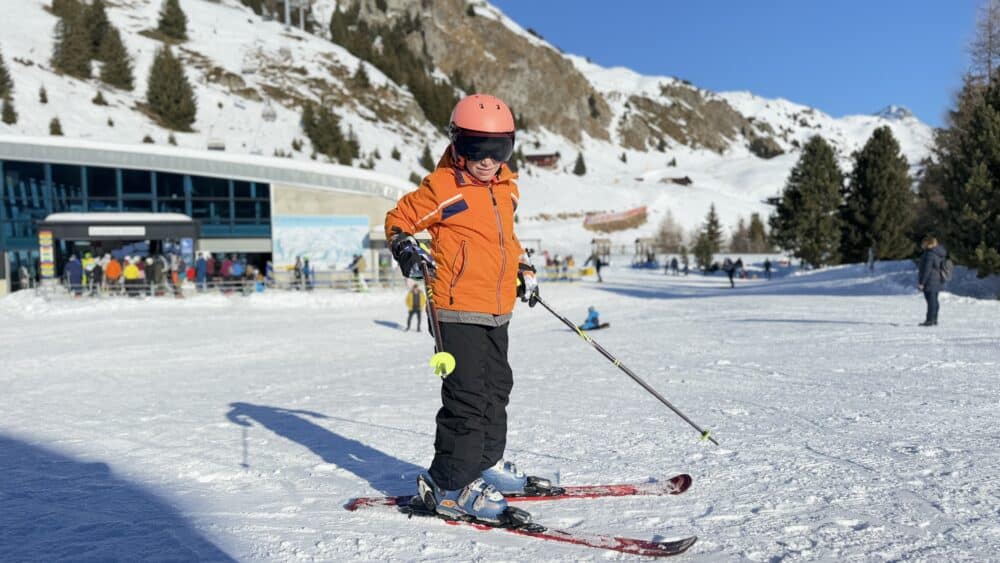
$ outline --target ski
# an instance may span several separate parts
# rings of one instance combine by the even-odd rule
[[[423,517],[441,519],[448,525],[469,527],[481,531],[490,531],[497,530],[524,536],[600,549],[606,549],[629,554],[653,557],[667,557],[681,554],[688,550],[697,540],[696,535],[676,540],[664,541],[646,540],[549,528],[543,525],[529,522],[525,523],[527,513],[512,507],[509,510],[520,515],[520,519],[513,519],[518,523],[498,526],[486,524],[472,520],[456,520],[444,518],[426,507],[419,497],[384,497],[388,499],[406,498],[405,502],[391,503],[357,503],[358,498],[349,503],[346,508],[353,511],[360,508],[391,509],[396,512],[412,517]]]
[[[519,502],[584,498],[623,497],[628,496],[654,496],[677,495],[681,494],[688,490],[693,482],[691,476],[687,474],[678,474],[665,481],[644,483],[555,487],[548,491],[537,494],[505,495],[509,502]]]
[[[679,474],[665,481],[648,483],[597,485],[554,487],[549,491],[519,495],[504,495],[509,502],[549,501],[575,499],[633,496],[652,496],[679,495],[688,490],[692,483],[692,476],[685,474]],[[412,495],[373,497],[361,497],[353,499],[347,504],[347,509],[353,511],[361,508],[377,506],[387,506],[391,507],[408,505]]]

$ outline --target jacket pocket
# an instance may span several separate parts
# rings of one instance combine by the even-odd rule
[[[454,273],[449,288],[449,294],[450,304],[454,305],[454,296],[456,287],[465,271],[467,264],[468,252],[467,241],[463,240],[453,263],[452,269]]]

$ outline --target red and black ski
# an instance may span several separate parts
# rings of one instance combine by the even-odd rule
[[[385,503],[358,503],[353,501],[346,506],[348,510],[368,509],[385,510],[389,509],[413,517],[440,518],[445,524],[467,527],[481,531],[491,531],[496,530],[540,539],[652,557],[666,557],[682,554],[697,541],[696,535],[676,540],[664,541],[645,540],[607,535],[554,529],[535,523],[493,526],[474,521],[447,519],[428,509],[418,497],[405,497],[407,501],[393,504]],[[528,514],[511,506],[509,510],[525,515]],[[401,497],[387,497],[394,500]]]
[[[509,502],[547,501],[594,498],[633,496],[653,496],[676,495],[684,493],[692,485],[692,476],[685,474],[679,474],[665,481],[646,483],[555,487],[550,494],[516,495],[505,495]],[[410,502],[411,494],[402,496],[374,497],[363,497],[352,499],[347,505],[347,509],[352,511],[362,508],[374,506],[405,506]]]
[[[441,518],[447,524],[458,526],[467,526],[480,531],[500,530],[515,534],[595,548],[606,549],[630,554],[657,557],[666,557],[684,553],[697,541],[697,536],[668,541],[655,541],[553,529],[534,523],[510,526],[494,526],[472,521],[445,519],[426,507],[419,497],[408,496],[366,497],[352,499],[346,506],[347,510],[354,511],[361,509],[389,509],[409,516]],[[681,474],[663,482],[631,484],[555,487],[552,495],[508,496],[509,502],[516,502],[634,496],[639,495],[675,495],[684,493],[691,485],[692,479],[689,475]],[[517,511],[524,515],[528,514],[511,506],[510,511]]]

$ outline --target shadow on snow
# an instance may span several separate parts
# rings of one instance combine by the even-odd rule
[[[58,453],[0,434],[0,523],[0,561],[45,561],[68,560],[105,561],[235,561],[194,529],[177,510],[151,492],[116,476],[105,463],[79,461]]]
[[[645,299],[691,299],[748,296],[778,296],[782,295],[797,296],[879,296],[916,294],[915,281],[915,269],[904,265],[887,272],[880,272],[874,275],[866,275],[864,266],[852,265],[818,270],[804,274],[775,278],[771,281],[753,280],[736,280],[736,288],[730,288],[728,278],[723,275],[692,275],[690,280],[718,280],[718,285],[689,284],[653,285],[646,283],[616,283],[607,281],[596,289],[616,294]]]
[[[404,327],[398,322],[381,320],[376,318],[374,321],[375,324],[385,327],[398,330],[403,330]]]
[[[230,404],[231,409],[226,416],[232,422],[241,426],[250,426],[253,420],[276,434],[307,447],[324,461],[351,472],[368,482],[372,487],[387,495],[404,494],[415,490],[415,478],[424,468],[399,459],[355,440],[340,435],[314,422],[310,419],[330,421],[335,419],[317,412],[235,402]]]

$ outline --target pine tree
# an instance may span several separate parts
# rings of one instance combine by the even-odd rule
[[[586,175],[587,171],[582,152],[579,153],[574,165],[573,172],[576,176],[581,176]]]
[[[125,90],[131,91],[134,87],[134,80],[132,62],[117,29],[112,26],[106,32],[101,48],[101,60],[105,61],[100,72],[100,79],[107,84]]]
[[[996,75],[987,87],[970,75],[959,95],[956,108],[948,114],[947,126],[935,136],[934,158],[927,168],[920,189],[920,200],[923,213],[918,224],[928,225],[928,213],[935,218],[939,232],[933,232],[944,244],[956,261],[976,269],[980,277],[1000,272],[1000,83]],[[994,71],[1000,77],[1000,68]]]
[[[748,233],[750,244],[750,253],[766,253],[771,251],[766,230],[759,213],[752,213],[748,229]]]
[[[84,19],[90,40],[90,56],[99,60],[105,60],[101,55],[101,46],[111,26],[109,22],[103,0],[93,0],[92,4],[84,9]]]
[[[681,227],[675,220],[669,208],[659,226],[657,234],[657,244],[662,251],[670,253],[677,252],[683,245],[683,232]]]
[[[425,145],[421,156],[419,160],[419,164],[427,171],[433,171],[436,166],[435,162],[432,156],[428,145]]]
[[[39,102],[42,104],[46,104],[48,103],[47,92],[43,85],[39,90]]]
[[[53,66],[59,71],[81,79],[86,79],[91,77],[90,46],[90,36],[84,21],[84,8],[78,4],[66,4],[65,13],[56,24],[55,43],[52,60]]]
[[[694,256],[697,267],[703,270],[707,270],[711,264],[712,260],[714,254],[711,249],[711,244],[705,232],[698,232],[692,252]]]
[[[841,255],[844,262],[859,263],[867,260],[868,249],[874,246],[877,259],[900,259],[910,257],[915,249],[909,237],[909,229],[913,216],[914,198],[910,189],[911,181],[908,172],[908,164],[888,125],[875,130],[862,149],[854,154],[854,165],[845,194],[845,200],[840,213],[842,221]]]
[[[365,63],[361,60],[355,73],[352,78],[355,84],[361,88],[367,89],[371,86],[371,82],[365,67]]]
[[[841,232],[838,211],[843,183],[843,175],[838,166],[833,149],[823,138],[817,135],[811,138],[803,149],[802,155],[790,174],[775,210],[769,219],[772,237],[777,245],[813,266],[820,266],[838,263]]]
[[[0,98],[5,98],[13,94],[13,83],[3,58],[1,50],[0,53]]]
[[[706,236],[710,249],[713,254],[720,252],[722,246],[723,240],[722,228],[714,203],[711,203],[709,212],[706,216],[706,221],[702,231]]]
[[[82,9],[81,3],[77,0],[52,0],[51,10],[54,15],[60,18],[65,17],[70,11]]]
[[[92,104],[100,106],[107,106],[108,104],[101,91],[99,90],[95,96],[92,100]]]
[[[975,26],[975,36],[967,48],[972,60],[972,66],[978,78],[984,82],[995,77],[994,72],[1000,68],[1000,16],[1000,0],[986,0],[985,4],[981,6]]]
[[[63,133],[60,120],[56,116],[50,122],[49,127],[50,135],[57,136],[62,136]]]
[[[179,0],[164,0],[159,16],[158,25],[158,30],[169,38],[180,41],[187,40],[187,34],[186,29],[187,19],[179,4]]]
[[[711,265],[713,256],[721,250],[722,242],[722,231],[720,222],[715,207],[714,203],[712,203],[704,224],[698,233],[693,250],[698,267],[706,269]]]
[[[193,90],[184,73],[182,64],[172,53],[169,47],[161,47],[156,53],[150,72],[146,97],[150,110],[158,116],[165,126],[178,131],[190,131],[196,117],[196,103]]]
[[[734,253],[745,253],[750,252],[750,241],[749,230],[744,219],[739,216],[737,226],[730,240],[730,251]]]
[[[391,158],[398,161],[401,159],[401,154],[397,147],[394,146],[391,153]]]
[[[4,96],[2,103],[2,111],[0,111],[0,120],[7,125],[17,124],[18,116],[15,110],[12,98],[9,96]]]
[[[357,140],[353,138],[353,132],[346,138],[340,128],[340,118],[325,105],[307,102],[303,106],[301,124],[306,135],[310,140],[315,151],[337,161],[342,164],[349,165],[359,156],[359,148]]]

